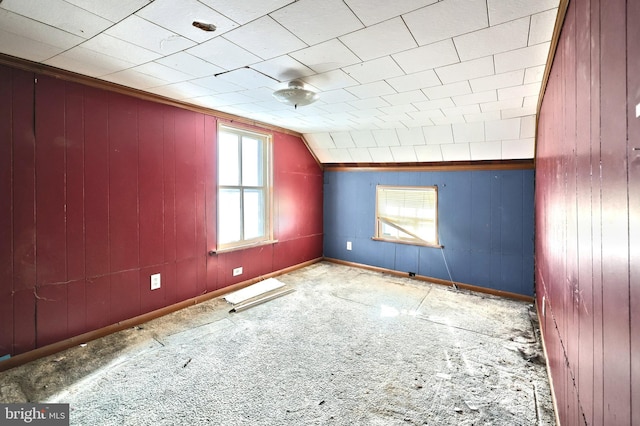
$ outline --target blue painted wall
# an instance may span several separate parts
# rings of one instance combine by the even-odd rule
[[[494,171],[414,172],[324,171],[324,256],[404,272],[415,272],[419,275],[449,280],[444,258],[454,281],[499,290],[533,296],[534,287],[534,170]],[[375,230],[375,193],[377,184],[421,186],[438,185],[439,237],[444,249],[391,243],[371,240]],[[346,251],[346,241],[352,241],[352,251]]]

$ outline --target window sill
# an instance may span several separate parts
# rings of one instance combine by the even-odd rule
[[[216,250],[210,250],[208,253],[210,256],[242,250],[263,246],[270,245],[278,243],[278,240],[266,240],[263,241],[242,245],[230,247],[225,248]]]
[[[423,247],[438,248],[444,248],[444,246],[443,245],[435,244],[423,243],[415,241],[409,241],[398,239],[385,238],[377,237],[372,237],[371,239],[375,241],[380,241],[394,243],[402,244],[419,246]]]

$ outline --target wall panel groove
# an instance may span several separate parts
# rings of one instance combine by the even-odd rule
[[[629,227],[630,238],[629,245],[630,321],[631,378],[631,424],[640,424],[640,354],[640,310],[640,195],[640,141],[640,118],[634,110],[640,105],[640,56],[638,52],[637,42],[640,38],[640,2],[627,2],[627,74],[628,78],[627,93],[627,119],[628,123],[627,134],[628,173]]]
[[[11,353],[13,345],[13,327],[14,321],[13,314],[13,192],[12,188],[13,174],[13,140],[14,136],[12,131],[13,103],[13,73],[11,69],[0,67],[0,98],[7,101],[0,104],[0,140],[6,141],[0,145],[0,199],[5,200],[0,205],[0,345],[0,354]]]

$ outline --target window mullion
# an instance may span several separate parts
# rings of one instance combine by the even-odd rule
[[[245,226],[244,197],[243,174],[243,167],[242,152],[243,138],[239,135],[238,152],[238,160],[239,164],[238,171],[239,175],[238,178],[240,193],[240,236],[241,240],[245,240]]]

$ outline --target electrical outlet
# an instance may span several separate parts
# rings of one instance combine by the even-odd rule
[[[243,267],[233,268],[233,276],[238,276],[242,274],[243,272]]]
[[[155,290],[160,288],[161,286],[161,274],[157,273],[159,274],[155,274],[151,275],[151,290]]]
[[[352,243],[351,241],[347,241],[346,245],[346,249],[348,250],[352,250]]]

